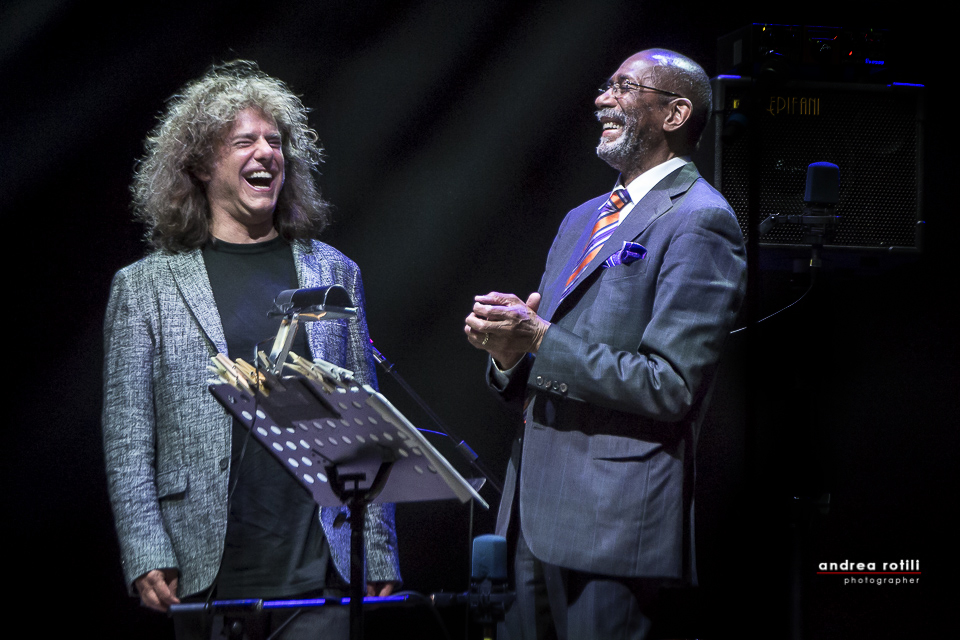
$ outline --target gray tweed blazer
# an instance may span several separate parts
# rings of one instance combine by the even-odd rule
[[[210,358],[219,352],[228,353],[222,327],[200,250],[177,254],[156,252],[119,271],[114,278],[105,319],[104,403],[102,421],[108,487],[120,543],[123,569],[129,587],[136,578],[157,567],[179,569],[179,597],[191,595],[211,586],[220,565],[227,523],[227,498],[231,441],[231,419],[208,391]],[[315,241],[293,245],[300,287],[340,284],[349,292],[360,311],[357,319],[305,324],[312,355],[354,371],[360,380],[377,387],[364,312],[362,283],[357,265],[328,245]],[[365,529],[367,581],[400,581],[393,505],[371,505]],[[319,516],[337,569],[346,581],[349,575],[349,527],[333,527],[339,509],[322,508]]]

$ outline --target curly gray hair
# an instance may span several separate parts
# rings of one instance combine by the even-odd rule
[[[274,226],[280,235],[289,241],[314,239],[330,222],[330,205],[323,200],[311,174],[323,159],[316,132],[308,127],[306,106],[284,83],[262,72],[254,61],[236,60],[211,67],[205,75],[189,83],[170,99],[156,126],[145,139],[145,153],[137,164],[132,186],[134,216],[147,225],[145,236],[151,248],[173,252],[189,251],[201,246],[210,239],[210,212],[203,184],[197,176],[211,167],[220,143],[242,110],[253,107],[274,119],[281,134],[285,168],[285,182],[274,213]]]

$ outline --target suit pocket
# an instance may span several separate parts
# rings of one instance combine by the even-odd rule
[[[629,264],[621,264],[603,269],[601,279],[603,282],[633,277],[639,277],[646,273],[648,261],[648,259],[644,258],[633,262]]]
[[[186,469],[175,469],[169,471],[158,473],[156,477],[157,494],[158,500],[182,497],[187,492],[189,474]]]
[[[649,320],[654,299],[655,273],[647,271],[646,260],[640,260],[628,265],[620,265],[605,269],[599,280],[587,293],[578,307],[585,309],[573,331],[588,341],[607,344],[619,349],[634,351],[639,343],[639,333]]]
[[[648,460],[664,450],[664,444],[660,442],[642,440],[637,438],[601,434],[591,437],[590,450],[590,457],[597,460],[630,462],[628,461],[643,461]]]

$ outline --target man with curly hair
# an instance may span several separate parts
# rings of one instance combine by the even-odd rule
[[[115,275],[106,314],[103,429],[108,482],[127,582],[145,606],[162,611],[185,597],[276,598],[318,596],[343,587],[349,573],[349,530],[333,526],[339,509],[319,508],[271,454],[249,439],[209,393],[207,364],[217,352],[253,360],[257,344],[276,333],[276,322],[265,317],[280,290],[338,284],[349,292],[360,313],[355,319],[308,324],[292,349],[352,370],[362,383],[377,385],[363,308],[363,290],[358,266],[336,250],[315,239],[329,221],[329,206],[321,197],[311,174],[322,159],[316,133],[308,127],[305,106],[283,83],[263,73],[253,62],[235,61],[214,67],[174,96],[146,141],[132,187],[135,216],[144,222],[151,253]],[[387,595],[400,580],[392,505],[372,505],[366,519],[366,573],[368,594]],[[312,612],[246,621],[245,637],[261,637],[284,625],[282,638],[315,637],[317,625],[345,629],[343,615]],[[209,637],[224,620],[175,619],[178,638]]]

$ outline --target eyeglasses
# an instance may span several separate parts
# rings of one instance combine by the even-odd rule
[[[619,97],[630,91],[635,91],[646,90],[662,94],[679,98],[684,98],[680,94],[647,86],[627,80],[624,80],[616,82],[608,81],[597,90],[602,94],[611,91],[614,97]]]

